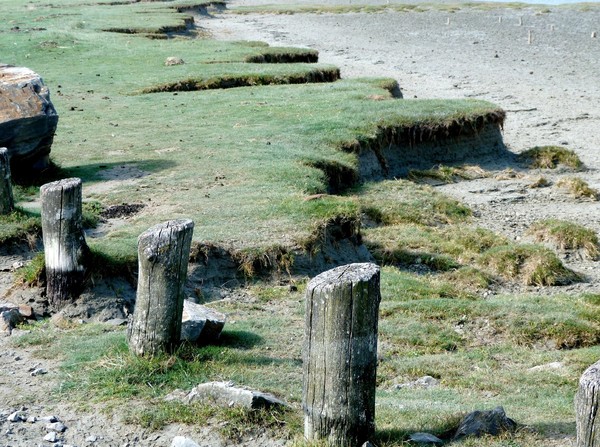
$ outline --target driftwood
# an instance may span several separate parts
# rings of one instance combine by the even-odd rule
[[[46,184],[41,187],[41,207],[47,286],[46,291],[49,302],[54,308],[61,308],[81,292],[89,253],[82,226],[82,184],[80,178],[70,178]]]
[[[139,266],[137,295],[133,318],[128,329],[129,349],[136,354],[153,356],[162,352],[172,352],[180,341],[184,295],[184,287],[187,276],[187,269],[194,224],[190,219],[169,221],[155,226],[138,236],[138,262]]]
[[[598,419],[598,410],[600,402],[600,361],[589,367],[583,374],[580,379],[577,393],[575,399],[576,426],[577,438],[576,447],[600,447],[600,419]]]
[[[310,281],[306,293],[306,321],[303,351],[303,402],[305,438],[312,441],[323,439],[330,445],[354,447],[361,445],[374,435],[375,397],[377,353],[378,313],[380,299],[380,270],[375,264],[351,264],[324,272]]]
[[[9,156],[7,148],[0,148],[0,214],[8,214],[14,210],[14,201],[12,189],[12,185]]]

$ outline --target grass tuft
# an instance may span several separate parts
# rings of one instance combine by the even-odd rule
[[[600,254],[600,243],[596,232],[581,225],[572,222],[556,219],[548,219],[534,223],[529,229],[528,233],[534,236],[537,242],[548,242],[552,244],[557,248],[561,250],[581,250],[589,259],[597,259]]]
[[[564,285],[579,281],[581,277],[576,273],[566,268],[554,252],[544,247],[536,245],[506,245],[492,248],[483,254],[479,260],[479,264],[506,279],[516,279],[525,285],[545,286]]]
[[[464,165],[466,166],[445,166],[441,165],[431,169],[425,170],[410,170],[408,176],[409,179],[416,182],[425,181],[429,179],[439,181],[445,183],[455,183],[464,180],[470,180],[487,177],[488,175],[483,169],[478,166]]]
[[[28,242],[32,249],[35,245],[36,239],[41,233],[41,220],[38,214],[17,207],[13,212],[5,215],[0,215],[0,244],[5,244],[11,242]]]
[[[15,277],[15,282],[24,284],[29,287],[35,287],[43,285],[45,281],[45,262],[44,253],[38,253],[19,270],[17,270]]]
[[[576,153],[569,149],[559,146],[538,146],[522,152],[519,156],[520,160],[527,162],[530,168],[549,169],[556,169],[560,164],[575,170],[580,170],[584,168],[584,165]]]
[[[589,199],[593,201],[598,201],[600,197],[600,192],[596,189],[590,187],[587,182],[582,179],[578,177],[571,177],[562,179],[557,182],[557,186],[566,190],[572,195],[576,198],[581,199]]]
[[[532,182],[534,183],[529,184],[528,187],[533,189],[538,188],[542,188],[547,187],[551,185],[551,183],[549,180],[542,176],[539,177]]]

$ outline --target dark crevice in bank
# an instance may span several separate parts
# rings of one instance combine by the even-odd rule
[[[327,68],[323,69],[315,68],[304,73],[287,75],[254,74],[250,75],[227,75],[208,78],[193,79],[187,79],[161,84],[143,89],[140,93],[183,92],[216,89],[222,89],[253,86],[317,83],[327,83],[334,82],[340,79],[340,72],[338,68]]]

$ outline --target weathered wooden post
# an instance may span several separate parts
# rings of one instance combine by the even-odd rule
[[[580,379],[577,393],[575,399],[576,425],[577,438],[576,447],[600,447],[600,421],[598,413],[600,402],[600,360],[589,367],[583,374]]]
[[[7,148],[0,148],[0,214],[10,214],[14,209],[14,202],[11,179],[10,162]]]
[[[304,435],[307,440],[326,440],[330,446],[358,447],[374,435],[375,399],[377,355],[378,314],[380,299],[380,267],[370,263],[344,265],[325,272],[310,280],[306,293],[305,335],[303,350],[303,391]]]
[[[54,308],[60,308],[81,292],[89,253],[89,249],[86,243],[82,225],[82,181],[78,178],[70,178],[46,184],[41,187],[41,211],[46,273],[46,291],[49,302]]]
[[[161,352],[172,352],[179,343],[180,338],[184,296],[184,287],[187,276],[187,269],[194,224],[190,219],[167,221],[148,229],[138,237],[138,260],[139,270],[136,302],[133,317],[128,329],[128,341],[130,350],[136,354],[153,356]]]

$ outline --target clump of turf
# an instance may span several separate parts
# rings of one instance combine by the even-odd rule
[[[533,189],[538,188],[542,188],[550,186],[551,184],[549,180],[542,176],[539,177],[532,182],[534,183],[529,184],[528,187]]]
[[[516,279],[525,285],[534,286],[543,286],[566,285],[580,280],[580,276],[576,273],[565,267],[555,253],[544,247],[537,245],[505,245],[492,248],[484,253],[479,260],[479,264],[490,269],[496,274],[506,279]]]
[[[575,152],[560,146],[536,146],[520,154],[519,158],[527,163],[530,168],[549,169],[556,169],[560,164],[572,169],[579,170],[584,169],[584,165]]]
[[[441,165],[427,170],[413,170],[409,171],[408,178],[413,181],[420,182],[420,181],[435,180],[446,183],[454,183],[463,180],[472,180],[478,178],[484,178],[488,175],[481,167],[472,165],[456,166],[447,166]]]
[[[587,257],[591,259],[598,259],[600,252],[600,243],[596,232],[579,224],[563,220],[555,219],[549,219],[536,222],[527,231],[539,242],[548,242],[555,246],[561,250],[579,250]]]
[[[589,199],[593,201],[599,200],[600,196],[600,192],[594,188],[590,187],[588,183],[582,179],[578,177],[571,177],[569,178],[561,179],[557,184],[558,187],[565,189],[572,195],[577,198],[582,199]]]

